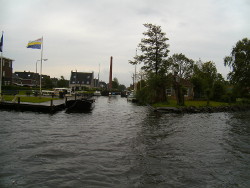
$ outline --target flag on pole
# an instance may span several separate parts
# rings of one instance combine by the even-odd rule
[[[37,49],[41,49],[42,42],[42,38],[32,41],[29,41],[28,46],[27,44],[27,48]]]
[[[3,32],[2,35],[0,42],[0,52],[4,51],[3,50]]]

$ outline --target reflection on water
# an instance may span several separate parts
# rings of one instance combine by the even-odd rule
[[[27,112],[12,112],[0,111],[0,187],[137,187],[250,187],[250,112],[238,113],[190,114],[181,115],[153,113],[145,107],[129,103],[124,98],[117,97],[101,97],[97,98],[95,109],[90,113],[79,114],[69,114],[62,112],[52,115]]]

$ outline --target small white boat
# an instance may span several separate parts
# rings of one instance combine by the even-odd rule
[[[101,96],[101,92],[99,91],[95,91],[94,94],[94,96]]]
[[[131,92],[127,97],[127,101],[136,102],[137,100],[135,95],[134,92]]]

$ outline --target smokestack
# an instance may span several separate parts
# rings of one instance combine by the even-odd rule
[[[113,58],[111,55],[110,62],[110,68],[109,81],[109,88],[111,91],[112,87],[112,62]]]

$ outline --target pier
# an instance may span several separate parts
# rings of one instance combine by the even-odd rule
[[[38,103],[20,102],[20,98],[19,97],[17,102],[12,102],[8,101],[0,102],[0,109],[8,110],[23,111],[44,112],[42,113],[54,113],[65,109],[65,100],[63,99],[55,100],[51,100],[46,102]]]
[[[65,105],[67,104],[67,101],[74,101],[78,99],[84,99],[82,98],[88,99],[92,97],[94,95],[86,94],[76,94],[72,96],[67,96],[63,98],[55,100],[52,99],[48,101],[44,102],[37,103],[27,102],[21,102],[20,97],[17,97],[17,101],[1,101],[0,104],[0,109],[6,110],[25,111],[39,112],[46,113],[55,113],[59,111],[64,110],[69,106]]]

